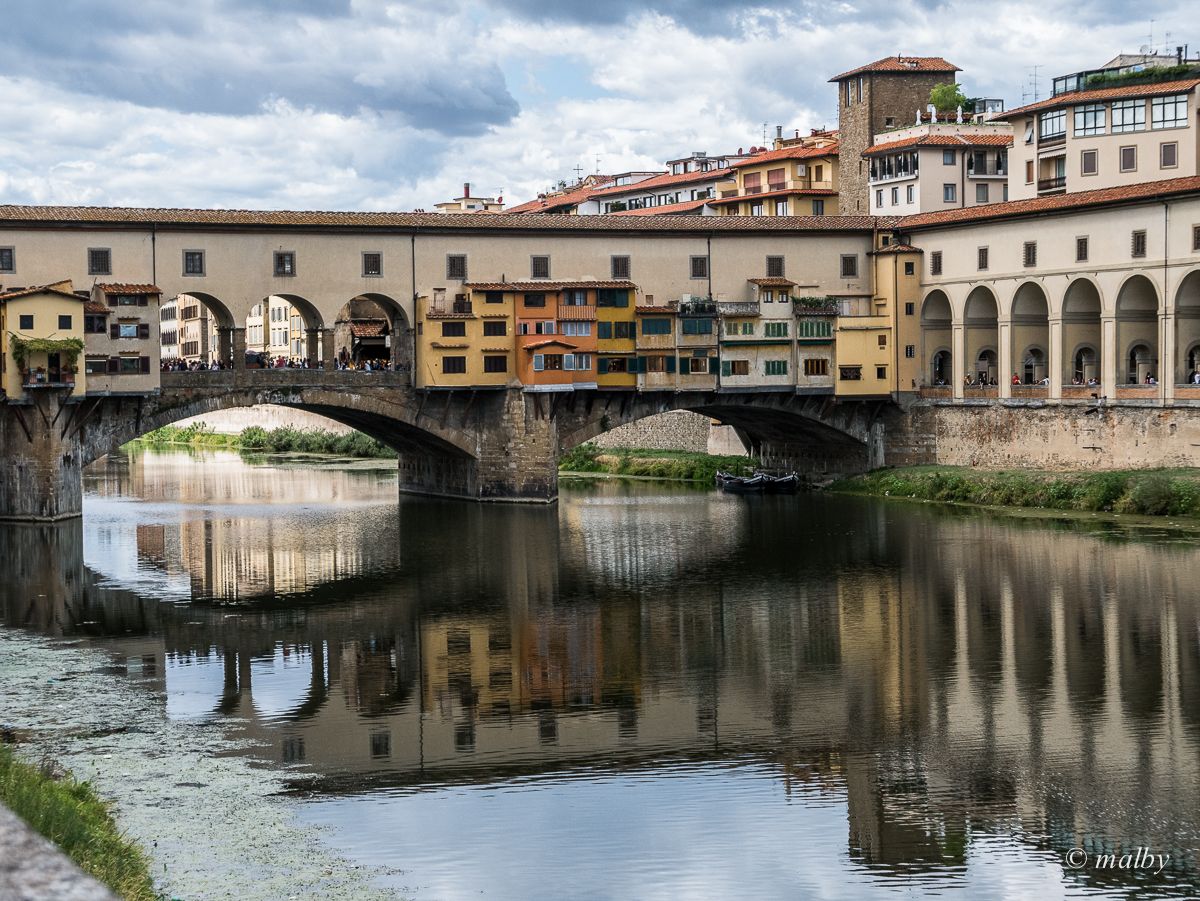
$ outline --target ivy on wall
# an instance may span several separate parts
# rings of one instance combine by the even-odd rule
[[[62,362],[67,368],[76,369],[79,356],[84,351],[84,343],[82,339],[76,338],[51,339],[43,338],[24,338],[17,335],[11,335],[10,346],[14,360],[19,370],[23,371],[27,369],[29,355],[43,353],[47,354],[58,353],[62,358]]]

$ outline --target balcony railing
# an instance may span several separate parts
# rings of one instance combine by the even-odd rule
[[[1055,176],[1055,177],[1040,179],[1038,181],[1038,192],[1052,191],[1065,189],[1066,185],[1066,176]]]
[[[1039,136],[1038,141],[1038,148],[1041,149],[1057,146],[1065,143],[1066,139],[1066,133],[1062,133],[1046,136]]]
[[[786,182],[778,182],[774,183],[768,183],[768,191],[780,191],[786,189]]]
[[[473,303],[469,300],[457,300],[451,301],[433,302],[428,309],[427,316],[434,317],[452,315],[473,315]]]
[[[704,317],[717,315],[717,304],[710,300],[691,300],[678,302],[678,313],[682,316]]]
[[[723,316],[757,316],[760,312],[759,304],[754,301],[722,301],[718,303],[719,312]]]
[[[968,164],[967,173],[969,177],[1006,177],[1009,173],[1007,167],[998,165],[993,161],[991,161],[982,166]]]

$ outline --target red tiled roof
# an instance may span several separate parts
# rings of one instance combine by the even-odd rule
[[[740,195],[735,197],[711,199],[707,202],[712,206],[726,205],[742,201],[795,195],[802,196],[836,196],[837,191],[826,189],[781,189],[779,190]],[[748,218],[762,218],[760,217],[744,217]],[[820,217],[806,217],[810,218],[822,218]]]
[[[923,253],[923,250],[908,244],[894,243],[871,252],[877,255],[907,253],[911,252],[916,253]]]
[[[1192,79],[1144,84],[1107,87],[1069,92],[1065,93],[997,114],[991,121],[1006,120],[1018,115],[1080,103],[1089,103],[1116,99],[1160,96],[1170,94],[1192,92],[1200,83],[1200,79]]]
[[[796,282],[780,277],[766,277],[762,278],[751,278],[747,280],[750,283],[755,284],[761,287],[792,287],[796,285]]]
[[[671,315],[677,315],[677,309],[673,307],[652,305],[638,305],[634,308],[636,314]]]
[[[829,79],[829,82],[835,82],[848,77],[864,73],[915,74],[942,73],[952,74],[961,70],[941,57],[925,57],[893,56],[884,58],[842,73]]]
[[[864,157],[892,152],[916,146],[943,147],[965,147],[986,146],[1007,147],[1012,145],[1013,141],[1012,133],[992,135],[964,135],[934,134],[911,137],[874,145],[863,152]]]
[[[52,285],[44,286],[31,286],[14,289],[0,293],[0,301],[4,301],[43,294],[49,294],[63,297],[78,301],[85,302],[86,298],[68,291],[64,291]]]
[[[1180,178],[1020,200],[913,215],[899,218],[894,226],[900,230],[1040,214],[1117,203],[1144,200],[1154,200],[1161,197],[1194,193],[1200,193],[1200,175]]]
[[[108,315],[110,312],[110,308],[104,304],[97,301],[87,300],[84,305],[84,311],[88,314],[97,314]]]
[[[592,193],[592,197],[606,196],[625,193],[633,193],[643,189],[702,181],[727,179],[731,177],[730,167],[702,172],[692,172],[677,174],[665,173],[631,184],[609,186],[596,190]]]
[[[550,211],[564,207],[573,207],[586,200],[595,192],[612,180],[610,176],[592,185],[581,185],[556,194],[552,194],[512,207],[505,211],[506,214],[524,214]]]
[[[359,320],[350,322],[350,330],[353,336],[358,338],[377,337],[383,336],[387,330],[387,324],[386,320]]]
[[[795,160],[822,157],[836,157],[839,152],[839,146],[836,142],[823,147],[805,147],[797,145],[760,153],[751,156],[745,159],[731,164],[729,169],[734,169],[757,165],[778,160]]]
[[[103,293],[107,295],[135,295],[139,294],[156,295],[161,295],[162,291],[156,286],[149,284],[137,284],[111,283],[109,284],[97,284],[96,287]]]
[[[465,288],[480,291],[503,291],[516,293],[556,291],[570,289],[617,289],[636,290],[636,284],[627,280],[547,280],[539,281],[494,282],[464,284]]]
[[[607,214],[614,216],[644,216],[665,215],[687,213],[700,209],[710,202],[711,198],[703,199],[623,211]]]
[[[550,338],[540,342],[535,342],[524,346],[524,350],[531,351],[553,345],[561,346],[569,348],[576,349],[579,345],[554,338]]]

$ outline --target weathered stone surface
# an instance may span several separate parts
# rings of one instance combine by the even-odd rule
[[[595,438],[595,443],[602,448],[628,448],[684,451],[698,453],[707,453],[712,419],[689,411],[679,410],[653,416],[616,428]]]
[[[23,821],[5,807],[0,804],[0,900],[5,901],[45,901],[50,898],[59,901],[116,901],[116,896],[89,876],[85,874],[56,847],[35,832]]]
[[[71,426],[82,405],[64,390],[45,389],[32,393],[29,404],[0,404],[0,519],[50,521],[79,515],[82,507],[81,470],[83,463],[77,432]]]

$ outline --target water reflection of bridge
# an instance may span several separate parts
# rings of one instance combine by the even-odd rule
[[[1040,525],[913,511],[898,524],[874,505],[822,504],[816,517],[783,505],[752,508],[713,497],[671,497],[637,510],[597,488],[554,511],[405,503],[389,534],[365,519],[358,534],[336,518],[324,526],[363,551],[362,565],[301,587],[288,601],[175,607],[97,584],[81,562],[79,523],[50,530],[7,529],[3,559],[17,561],[6,595],[5,618],[50,631],[99,631],[121,653],[164,693],[170,715],[220,715],[282,763],[305,764],[325,792],[350,792],[383,784],[415,786],[549,773],[590,765],[627,769],[675,759],[724,760],[746,755],[778,765],[782,784],[813,783],[847,798],[850,849],[871,863],[915,865],[957,859],[969,813],[956,786],[966,786],[972,809],[1074,842],[1092,832],[1159,847],[1192,847],[1200,792],[1200,616],[1194,596],[1200,558],[1189,546],[1130,542]],[[189,557],[187,566],[219,566],[220,555]],[[229,534],[250,555],[249,530]],[[1158,807],[1153,824],[1143,817],[1147,797]]]

